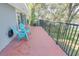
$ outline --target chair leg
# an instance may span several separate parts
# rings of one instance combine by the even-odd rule
[[[29,40],[27,40],[26,44],[30,49],[31,47]]]
[[[29,40],[28,34],[26,34],[26,39]]]
[[[21,41],[21,39],[19,36],[17,41],[19,41],[17,42]]]

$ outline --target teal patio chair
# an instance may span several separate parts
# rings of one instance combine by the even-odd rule
[[[21,29],[16,28],[18,27],[12,26],[13,31],[17,34],[18,38],[18,42],[19,41],[23,38],[26,38],[24,39],[29,40],[28,33],[29,31],[30,33],[30,29],[26,28],[25,29],[25,25],[21,23],[20,22],[19,28]]]

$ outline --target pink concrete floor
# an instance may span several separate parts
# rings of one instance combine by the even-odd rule
[[[28,41],[23,40],[19,42],[17,42],[17,39],[14,39],[1,53],[0,51],[0,55],[1,55],[5,56],[3,55],[8,56],[66,56],[66,55],[63,51],[54,41],[46,32],[43,28],[39,27],[31,27],[31,35],[29,36],[30,40]],[[29,45],[30,43],[30,47]]]

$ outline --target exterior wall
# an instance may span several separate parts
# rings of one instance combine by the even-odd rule
[[[0,3],[0,51],[7,46],[10,42],[10,40],[11,42],[14,37],[15,37],[15,33],[13,37],[9,38],[8,35],[8,31],[10,27],[10,26],[16,24],[14,25],[18,24],[16,22],[16,15],[15,8],[14,8],[8,4],[4,3]]]
[[[26,19],[27,19],[25,14],[24,14],[21,12],[17,12],[17,18],[18,22],[17,20],[18,24],[21,23],[27,24],[25,23],[27,23]]]
[[[25,3],[7,3],[14,7],[18,9],[19,9],[19,11],[25,14],[28,14],[29,10],[27,4]]]

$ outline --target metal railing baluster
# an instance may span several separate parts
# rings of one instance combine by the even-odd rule
[[[68,31],[68,28],[65,28],[64,32],[63,36],[64,34],[63,39],[63,50],[65,47],[65,43],[64,45],[65,39],[65,37]],[[67,24],[66,25],[67,27]]]
[[[71,26],[67,26],[69,27],[69,29],[65,38],[65,49],[64,49],[66,52],[67,43],[68,45],[67,39],[69,35],[71,28]]]
[[[59,25],[57,36],[57,40],[56,42],[58,45],[59,41],[58,43],[59,40],[58,40],[60,36],[59,34],[60,32],[61,22]]]
[[[66,49],[66,51],[68,50],[71,39],[74,28],[74,25],[69,36],[68,41],[69,39]],[[69,53],[67,51],[68,54],[69,56]]]
[[[78,35],[74,45],[70,55],[73,55],[73,53],[75,49],[77,42],[78,42],[79,34]]]
[[[72,39],[69,50],[68,49],[68,53],[70,53],[71,48],[75,38],[75,36],[77,32],[78,27],[76,27],[75,31],[73,32],[75,32]]]
[[[75,57],[79,51],[79,46],[75,54]]]
[[[42,25],[41,26],[47,31],[49,35],[54,37],[56,40],[55,39],[56,42],[63,50],[67,55],[72,55],[70,56],[75,55],[76,56],[77,55],[79,51],[79,46],[76,51],[75,49],[77,44],[78,45],[77,43],[79,38],[79,33],[77,37],[76,36],[77,32],[78,28],[79,25],[77,24],[66,23],[58,22],[49,22],[51,21],[47,22],[44,21]],[[53,23],[53,24],[52,25],[52,23]],[[64,25],[66,26],[63,26]],[[75,38],[76,37],[76,40]],[[74,45],[73,46],[73,44],[74,44]],[[74,53],[75,53],[75,54],[74,55]]]

